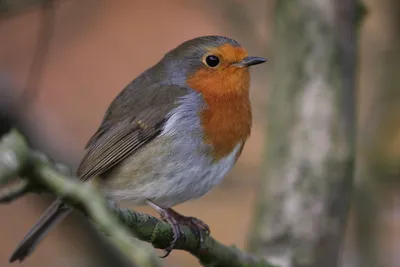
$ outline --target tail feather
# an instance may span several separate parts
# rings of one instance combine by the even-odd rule
[[[11,256],[8,262],[13,262],[17,260],[21,262],[28,256],[31,254],[36,246],[43,238],[48,232],[55,225],[63,219],[70,213],[71,209],[64,204],[58,199],[54,202],[51,205],[44,213],[36,224],[32,228],[24,238],[19,244]]]

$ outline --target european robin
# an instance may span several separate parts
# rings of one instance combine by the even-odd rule
[[[250,76],[248,67],[266,62],[265,58],[248,56],[248,52],[237,41],[221,36],[203,36],[184,42],[166,54],[158,63],[141,74],[122,90],[109,106],[99,128],[91,138],[85,148],[85,154],[77,170],[77,176],[84,182],[93,179],[105,195],[116,201],[126,200],[137,205],[147,204],[156,210],[162,218],[172,226],[174,239],[166,250],[166,255],[173,249],[176,242],[181,235],[180,224],[187,224],[199,233],[201,242],[204,234],[209,234],[209,227],[197,218],[183,216],[171,209],[175,205],[201,197],[221,182],[224,177],[234,166],[251,131],[252,117],[249,95]],[[55,223],[66,217],[72,209],[58,198],[45,212],[38,222],[20,243],[10,258],[10,262],[17,260],[21,261],[30,254],[35,246]]]

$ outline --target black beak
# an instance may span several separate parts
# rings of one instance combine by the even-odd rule
[[[267,60],[261,57],[246,57],[239,62],[234,65],[236,65],[240,67],[249,67],[255,65],[261,64],[267,61]]]

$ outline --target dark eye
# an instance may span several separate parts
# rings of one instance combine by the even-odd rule
[[[219,65],[220,61],[220,60],[217,56],[213,55],[208,55],[210,56],[207,56],[205,60],[206,64],[210,67],[215,67]]]

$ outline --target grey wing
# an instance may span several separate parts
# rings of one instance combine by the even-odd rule
[[[172,88],[169,90],[175,90],[175,101],[169,97],[167,100],[164,96],[154,97],[149,101],[149,105],[146,109],[142,109],[140,113],[122,119],[120,118],[112,120],[104,120],[101,126],[88,143],[85,155],[80,164],[77,170],[77,174],[81,180],[86,181],[107,171],[126,158],[131,155],[161,133],[168,114],[177,104],[178,97],[183,95],[185,91],[180,88]]]
[[[134,122],[124,121],[119,123],[113,127],[100,137],[96,142],[92,142],[93,146],[89,146],[83,159],[77,171],[77,175],[84,181],[101,174],[113,167],[153,138],[161,131],[162,121],[160,121],[159,125],[155,125],[147,128],[142,128],[136,119]]]

